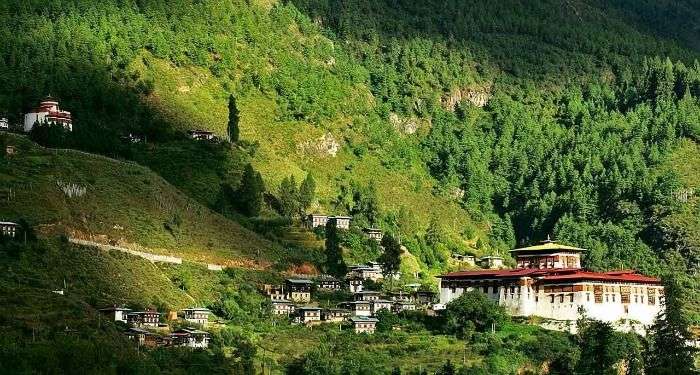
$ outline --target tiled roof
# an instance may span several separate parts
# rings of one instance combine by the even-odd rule
[[[549,251],[554,251],[558,250],[569,251],[577,251],[575,252],[585,251],[586,249],[565,245],[559,244],[554,241],[548,240],[544,240],[539,245],[527,246],[529,247],[517,248],[510,251],[513,252],[526,252]]]
[[[660,279],[639,274],[631,270],[623,270],[604,272],[594,272],[583,269],[575,268],[569,269],[522,269],[500,270],[464,271],[449,273],[438,277],[444,279],[504,279],[525,277],[542,278],[542,280],[553,281],[594,280],[607,281],[632,282],[649,283],[661,283]]]

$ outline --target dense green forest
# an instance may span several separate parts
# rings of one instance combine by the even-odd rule
[[[377,226],[399,238],[408,251],[402,258],[402,271],[431,285],[432,276],[449,268],[450,253],[491,254],[550,236],[589,249],[583,264],[595,270],[633,268],[653,276],[676,274],[683,289],[685,317],[700,323],[700,168],[700,9],[694,1],[521,1],[303,0],[106,0],[5,0],[0,5],[0,114],[17,125],[23,113],[50,92],[74,116],[74,131],[68,135],[57,129],[39,129],[29,136],[44,146],[77,149],[144,164],[191,198],[222,215],[274,240],[301,211],[352,214],[357,227]],[[380,253],[355,230],[341,238],[347,262],[374,260]],[[225,140],[231,135],[231,124],[235,124],[234,142],[202,143],[186,138],[186,129],[209,129]],[[315,199],[293,199],[300,181],[314,181]],[[315,255],[296,256],[323,271],[326,261]],[[145,138],[145,143],[125,143],[120,138],[130,133]],[[43,207],[33,207],[26,216],[40,218]],[[0,206],[0,215],[17,214],[17,209]],[[325,347],[305,359],[323,358]],[[145,233],[136,220],[132,232]]]

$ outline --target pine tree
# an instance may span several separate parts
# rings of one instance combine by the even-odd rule
[[[378,261],[383,264],[383,271],[386,277],[390,278],[399,271],[400,265],[400,257],[402,253],[401,245],[399,243],[391,234],[387,234],[382,238],[381,244],[384,250]]]
[[[264,183],[261,174],[253,169],[251,164],[246,165],[236,199],[237,207],[244,214],[251,217],[259,215],[262,207],[264,189]]]
[[[229,111],[228,128],[229,142],[239,142],[239,120],[240,120],[236,102],[235,98],[232,94],[229,99],[229,103],[228,107]]]
[[[682,305],[681,296],[682,290],[678,280],[672,277],[665,281],[665,294],[664,308],[659,314],[655,322],[649,331],[649,343],[647,355],[647,362],[646,374],[651,375],[677,375],[694,374],[694,349],[686,344],[692,339],[688,328],[689,324],[682,311]]]
[[[329,274],[337,276],[344,276],[347,271],[347,268],[345,263],[343,257],[338,230],[334,222],[329,220],[326,225],[326,240],[325,244],[326,250],[326,267]]]
[[[315,198],[315,193],[316,185],[314,179],[309,172],[303,181],[300,186],[299,191],[299,205],[300,210],[304,212],[310,207],[313,202]]]
[[[279,193],[280,213],[285,217],[290,218],[299,212],[299,195],[294,175],[283,179],[280,185],[278,195]]]

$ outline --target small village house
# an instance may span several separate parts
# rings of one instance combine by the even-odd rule
[[[471,266],[475,266],[476,264],[476,258],[472,255],[464,255],[455,253],[451,253],[451,257],[454,261],[458,263],[462,263]]]
[[[309,214],[306,219],[306,225],[308,228],[313,229],[319,227],[325,227],[327,223],[328,219],[328,215],[318,214]]]
[[[9,122],[7,118],[0,118],[0,130],[9,130]]]
[[[382,310],[383,309],[388,311],[392,311],[392,308],[394,303],[393,301],[378,299],[376,300],[371,301],[371,311],[373,315],[376,315],[378,311]]]
[[[13,145],[7,145],[5,149],[5,151],[6,155],[11,156],[16,154],[17,152],[16,147]]]
[[[396,313],[400,313],[404,311],[412,311],[416,310],[416,306],[414,303],[408,302],[395,302],[393,307],[393,311]]]
[[[159,335],[139,328],[132,327],[123,333],[127,336],[127,338],[135,342],[137,346],[141,347],[154,348],[160,345]]]
[[[412,302],[413,301],[415,297],[410,293],[408,293],[403,291],[399,291],[397,292],[389,292],[388,295],[392,301],[408,302]]]
[[[4,222],[0,222],[0,235],[4,236],[5,237],[15,238],[16,236],[19,232],[19,224],[14,222],[6,222],[2,221]]]
[[[70,112],[61,110],[57,101],[49,96],[39,103],[40,104],[24,115],[24,131],[29,133],[36,124],[49,124],[62,125],[67,131],[72,131],[72,117]]]
[[[418,291],[414,293],[416,294],[414,299],[417,304],[422,305],[430,305],[436,301],[436,299],[437,293],[430,291]]]
[[[479,259],[479,265],[484,268],[489,269],[500,269],[504,267],[504,261],[503,257],[497,256],[484,256]]]
[[[349,267],[349,271],[346,277],[358,277],[364,280],[370,280],[374,281],[383,280],[384,276],[381,268],[365,265],[353,265]]]
[[[379,300],[381,295],[381,292],[375,291],[362,291],[354,294],[353,297],[355,301],[372,301]]]
[[[349,285],[349,290],[351,293],[355,293],[363,291],[363,285],[364,279],[356,275],[352,274],[346,278]]]
[[[378,242],[381,242],[383,238],[383,232],[381,229],[375,228],[364,228],[363,231],[368,238],[374,240]]]
[[[342,322],[348,319],[350,315],[350,311],[345,309],[337,309],[339,308],[334,309],[326,309],[322,311],[322,320],[328,322]]]
[[[311,299],[311,290],[313,283],[311,280],[305,279],[287,279],[285,283],[285,287],[287,292],[286,299],[299,303],[308,303]]]
[[[339,305],[339,307],[346,309],[350,311],[351,315],[356,316],[372,316],[371,303],[368,301],[350,301],[348,302],[344,302]]]
[[[98,310],[102,313],[109,316],[110,320],[117,322],[122,322],[127,323],[127,314],[132,310],[127,308],[119,307],[115,306],[105,308]]]
[[[321,308],[315,307],[303,306],[305,307],[300,307],[296,309],[296,312],[299,322],[308,325],[317,323],[321,321]]]
[[[208,348],[210,337],[209,333],[204,331],[198,330],[191,327],[177,330],[170,334],[173,346],[184,347],[195,349],[204,349]]]
[[[332,216],[327,219],[331,222],[332,226],[333,225],[338,229],[348,230],[350,227],[350,222],[352,218],[348,216]]]
[[[190,130],[189,129],[188,134],[192,139],[197,140],[211,141],[216,139],[216,137],[213,132],[202,130]]]
[[[272,313],[276,315],[284,315],[288,316],[294,312],[295,308],[294,304],[290,301],[286,300],[273,300],[271,304],[272,304]]]
[[[378,324],[378,319],[369,317],[356,316],[350,318],[355,333],[361,333],[374,334],[376,327],[377,322]]]
[[[321,275],[316,277],[315,281],[318,289],[327,290],[340,290],[342,286],[341,281],[336,278],[329,275]]]
[[[285,300],[286,298],[284,291],[284,287],[281,285],[275,285],[265,284],[263,287],[263,294],[268,296],[271,300],[275,301],[276,300]]]
[[[184,320],[185,320],[191,323],[199,324],[205,326],[208,324],[208,319],[211,312],[209,309],[203,308],[198,308],[190,308],[181,310]]]
[[[160,322],[160,316],[161,314],[154,310],[149,309],[145,311],[133,312],[127,313],[127,323],[133,327],[158,327]]]

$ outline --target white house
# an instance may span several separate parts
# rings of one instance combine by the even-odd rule
[[[0,235],[13,238],[16,237],[16,236],[19,231],[19,224],[14,222],[4,222],[0,221]]]
[[[379,321],[376,318],[357,316],[350,318],[353,328],[356,333],[366,333],[371,334],[375,332],[377,322]]]
[[[9,122],[7,118],[0,118],[0,130],[9,130]]]
[[[174,346],[179,346],[191,348],[196,349],[202,349],[207,348],[210,340],[209,333],[195,329],[190,327],[190,328],[181,329],[174,332],[170,335],[172,342]]]
[[[47,97],[36,107],[24,115],[24,131],[27,132],[31,131],[35,124],[40,123],[56,124],[61,125],[68,131],[72,131],[72,117],[70,112],[61,110],[57,101],[50,97]]]
[[[132,310],[130,309],[121,307],[113,306],[114,307],[109,307],[98,310],[102,313],[107,315],[114,321],[118,321],[122,322],[127,323],[127,314]]]
[[[189,322],[202,325],[208,325],[208,318],[211,311],[205,308],[189,308],[181,310],[183,314],[184,319]]]

